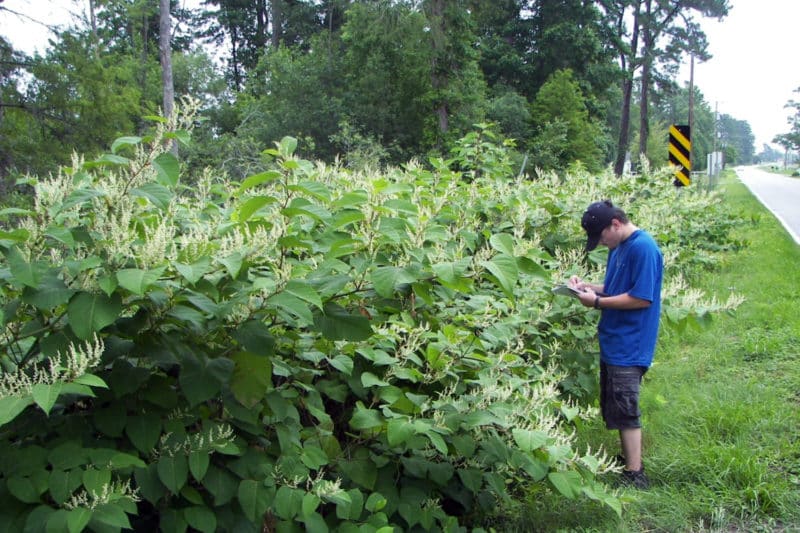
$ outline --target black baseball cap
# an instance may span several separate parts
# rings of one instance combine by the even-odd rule
[[[584,213],[582,219],[581,224],[587,235],[586,251],[591,251],[598,245],[602,231],[606,228],[611,225],[612,221],[617,215],[619,210],[608,200],[591,203]]]

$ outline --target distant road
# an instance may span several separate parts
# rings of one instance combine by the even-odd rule
[[[800,178],[793,178],[764,171],[754,167],[737,167],[735,170],[742,183],[746,185],[766,208],[771,211],[787,230],[796,243],[800,244]]]

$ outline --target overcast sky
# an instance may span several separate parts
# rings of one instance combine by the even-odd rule
[[[762,144],[769,143],[775,135],[788,132],[790,111],[784,107],[789,100],[800,100],[800,93],[792,92],[800,86],[800,71],[797,67],[800,42],[796,36],[800,31],[800,0],[729,0],[732,7],[728,16],[720,22],[713,20],[701,21],[708,38],[712,59],[705,63],[695,63],[694,84],[704,95],[711,108],[749,123],[756,138],[756,150],[760,151]],[[81,11],[86,5],[86,0],[4,0],[3,7],[25,14],[38,21],[68,23],[70,19],[69,11]],[[36,47],[43,52],[47,45],[48,32],[44,26],[28,20],[0,12],[0,33],[11,40],[15,47],[30,52]],[[688,59],[681,73],[681,86],[689,80]],[[181,0],[183,4],[194,5],[199,0]]]

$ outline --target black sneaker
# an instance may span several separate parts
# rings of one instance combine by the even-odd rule
[[[642,490],[645,490],[649,488],[649,481],[644,471],[644,466],[639,471],[635,471],[623,469],[620,480],[622,485]]]

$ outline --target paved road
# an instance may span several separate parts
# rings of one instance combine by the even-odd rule
[[[761,202],[764,206],[772,212],[783,225],[796,242],[800,245],[800,178],[793,178],[767,172],[754,167],[737,167],[735,171],[740,179]]]

